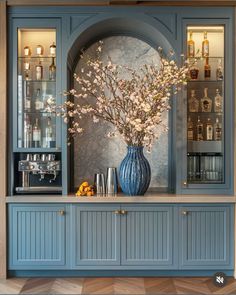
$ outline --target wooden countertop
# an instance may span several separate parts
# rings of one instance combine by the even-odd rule
[[[112,197],[100,197],[96,196],[90,197],[76,197],[72,195],[65,196],[53,195],[49,196],[37,195],[38,196],[33,195],[15,196],[6,198],[6,203],[132,203],[193,203],[236,203],[236,196],[222,195],[188,195],[166,194],[150,193],[143,196],[137,196],[131,197],[127,196],[119,195]]]

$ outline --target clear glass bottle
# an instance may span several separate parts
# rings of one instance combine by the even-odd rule
[[[29,75],[30,71],[30,63],[29,62],[25,62],[24,65],[25,79],[25,80],[29,80],[30,79]]]
[[[195,55],[195,43],[192,38],[192,31],[190,31],[190,37],[187,43],[188,57],[194,57]]]
[[[24,148],[31,148],[32,146],[32,127],[29,116],[27,115],[29,114],[26,114],[24,120]]]
[[[47,121],[47,125],[45,129],[45,131],[44,146],[47,148],[51,148],[55,146],[55,136],[54,129],[52,123],[51,117],[48,117]]]
[[[209,63],[209,58],[207,57],[205,62],[204,71],[204,75],[205,79],[210,79],[211,75],[211,67]]]
[[[199,101],[196,97],[195,91],[193,88],[191,91],[191,97],[189,99],[188,104],[189,108],[189,112],[198,112],[199,110]]]
[[[49,80],[54,80],[52,81],[56,80],[56,68],[55,61],[55,57],[52,57],[52,62],[50,66],[49,67]]]
[[[207,38],[207,33],[205,30],[204,35],[204,39],[202,43],[202,57],[209,57],[209,42]]]
[[[31,50],[29,46],[25,46],[24,49],[24,55],[27,57],[31,56]]]
[[[49,47],[50,51],[50,55],[55,57],[56,55],[56,46],[54,42],[52,43],[54,44],[50,45],[50,49]]]
[[[219,113],[223,112],[223,98],[220,94],[219,89],[216,89],[216,95],[214,101],[214,110],[215,112],[219,112]]]
[[[191,117],[188,118],[187,129],[187,139],[191,141],[195,140],[194,139],[194,134],[193,123],[191,119]]]
[[[25,94],[24,107],[25,111],[30,111],[31,109],[31,102],[30,87],[29,82],[26,82],[26,90]]]
[[[212,99],[208,97],[208,88],[204,88],[204,96],[201,100],[201,111],[204,112],[211,112],[212,110]]]
[[[204,137],[203,136],[203,123],[201,121],[199,115],[198,117],[197,124],[196,128],[197,126],[197,141],[203,141]]]
[[[38,111],[42,110],[44,108],[44,104],[42,100],[41,99],[41,93],[39,88],[38,88],[36,93],[35,104],[35,110]]]
[[[213,126],[211,122],[211,119],[209,118],[207,119],[206,130],[206,140],[209,141],[213,140]]]
[[[217,141],[221,141],[222,139],[222,125],[219,121],[219,118],[216,118],[216,121],[214,125],[214,140]]]
[[[35,69],[36,71],[36,80],[42,80],[43,78],[43,67],[41,63],[41,61],[38,61],[40,62],[36,65]]]
[[[33,127],[33,139],[34,147],[37,148],[41,147],[41,130],[39,124],[39,120],[37,117],[35,120],[35,123]]]
[[[218,59],[218,65],[216,71],[216,80],[223,80],[224,75],[223,73],[222,60],[220,59]]]

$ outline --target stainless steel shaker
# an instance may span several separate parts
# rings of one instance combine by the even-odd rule
[[[99,195],[104,195],[105,193],[105,178],[103,173],[96,173],[95,176],[94,185],[96,189],[96,194]]]
[[[106,194],[111,195],[116,195],[118,191],[118,184],[117,175],[117,171],[115,167],[109,167],[111,168],[107,168],[107,172],[106,185]]]

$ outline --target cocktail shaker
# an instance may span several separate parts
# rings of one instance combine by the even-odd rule
[[[106,194],[110,195],[114,195],[117,194],[118,190],[117,172],[117,171],[115,167],[109,167],[111,168],[107,168],[107,172],[106,185]]]
[[[101,195],[105,194],[105,178],[103,173],[96,173],[95,176],[94,185],[96,189],[96,193],[97,195]]]

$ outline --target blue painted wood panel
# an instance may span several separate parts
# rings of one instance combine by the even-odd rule
[[[180,219],[181,234],[180,247],[180,255],[181,259],[180,264],[180,268],[185,269],[185,268],[196,269],[232,269],[234,260],[233,249],[233,230],[234,226],[233,213],[233,206],[217,206],[201,207],[197,206],[192,207],[182,206],[179,211]]]
[[[66,212],[66,207],[63,205],[21,205],[10,205],[9,218],[10,236],[10,269],[56,269],[60,266],[65,266],[65,244],[66,242],[65,235],[66,215],[61,215],[61,211]]]
[[[127,265],[154,266],[156,269],[163,268],[173,267],[173,219],[173,207],[169,206],[153,206],[134,205],[130,206],[126,206],[121,208],[128,212],[121,216],[121,225],[122,265]]]
[[[110,265],[120,265],[120,216],[114,213],[121,207],[118,205],[101,205],[95,204],[90,206],[88,205],[84,206],[76,205],[72,207],[72,231],[75,236],[72,247],[73,267],[85,265],[93,266]]]

